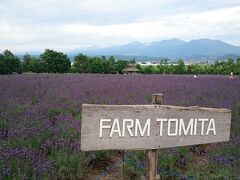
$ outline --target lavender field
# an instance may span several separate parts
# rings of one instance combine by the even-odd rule
[[[159,159],[159,165],[162,169],[161,178],[174,179],[180,178],[168,172],[169,171],[184,174],[184,178],[200,179],[204,177],[215,178],[240,178],[240,79],[236,77],[230,80],[228,76],[200,76],[196,79],[192,76],[182,75],[119,75],[63,74],[44,74],[40,75],[18,75],[0,76],[0,179],[40,179],[44,178],[51,179],[86,179],[92,177],[90,172],[95,172],[96,168],[100,173],[113,164],[114,158],[118,156],[119,152],[106,152],[84,153],[80,151],[81,103],[115,104],[149,104],[153,93],[164,93],[163,103],[169,105],[200,106],[222,108],[230,108],[232,112],[231,142],[190,147],[174,148],[158,151],[161,155]],[[127,164],[125,169],[126,179],[138,179],[144,171],[135,164],[139,162],[144,162],[143,152],[135,152],[137,156],[132,156],[131,162],[137,162]],[[105,162],[106,158],[110,162]]]

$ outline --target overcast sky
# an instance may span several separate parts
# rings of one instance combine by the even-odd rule
[[[50,48],[63,51],[69,51],[77,48],[107,46],[122,44],[134,41],[148,42],[174,38],[176,37],[188,41],[194,39],[205,38],[218,39],[236,45],[240,45],[240,0],[34,0],[0,0],[0,52],[5,49],[9,49],[15,52],[22,51],[38,50],[42,51],[46,48]]]

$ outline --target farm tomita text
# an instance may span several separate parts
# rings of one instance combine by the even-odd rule
[[[162,119],[155,119],[159,125],[159,136],[167,135],[168,136],[184,136],[188,135],[193,136],[199,135],[206,136],[210,134],[216,135],[216,131],[215,122],[214,118],[208,118],[210,119],[202,118],[193,118],[189,120],[179,119],[169,118],[171,119],[164,118],[160,118]],[[143,123],[141,124],[139,119],[122,119],[122,120],[115,118],[117,119],[100,119],[99,122],[99,136],[100,138],[104,137],[103,135],[103,131],[107,131],[107,137],[113,137],[114,134],[120,137],[125,137],[126,135],[133,136],[150,136],[151,132],[151,123],[154,119],[148,119]],[[119,122],[122,121],[121,123]]]

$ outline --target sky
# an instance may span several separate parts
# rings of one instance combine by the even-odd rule
[[[240,46],[240,0],[66,0],[0,0],[0,52],[6,49],[16,52],[42,51],[47,48],[53,49],[66,52],[76,49],[92,48],[99,47],[107,47],[122,44],[129,43],[133,41],[148,42],[157,41],[174,38],[179,38],[186,41],[197,39],[206,38],[222,40],[228,43]]]

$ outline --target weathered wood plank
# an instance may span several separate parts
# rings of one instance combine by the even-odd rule
[[[147,161],[146,162],[147,173],[146,174],[146,180],[156,180],[157,172],[157,150],[155,149],[150,149],[152,150],[147,150],[146,157]]]
[[[158,153],[157,155],[158,150],[156,149],[149,149],[151,150],[146,150],[146,166],[147,170],[146,175],[146,180],[156,180],[157,172],[157,163]],[[163,94],[157,93],[159,94],[153,94],[152,97],[152,104],[162,105]]]
[[[171,106],[167,105],[99,105],[83,104],[82,109],[81,145],[82,151],[99,150],[107,150],[116,149],[120,150],[155,149],[181,146],[219,142],[228,141],[230,136],[231,112],[229,109],[221,109],[194,107]],[[139,127],[136,119],[139,119],[140,127],[144,131],[145,123],[150,121],[150,131],[148,137],[148,125],[141,137]],[[102,128],[102,133],[100,138],[100,119],[108,119],[108,121],[103,121],[102,125],[108,128]],[[186,129],[190,123],[190,128],[184,136],[183,123]],[[115,131],[111,134],[114,119],[118,119],[118,122],[113,126]],[[215,131],[215,135],[213,129],[213,121],[209,119],[214,119]],[[177,126],[177,135],[174,136],[176,124]],[[168,119],[165,121],[156,121],[156,119]],[[119,123],[120,132],[116,132]],[[160,134],[160,128],[162,122],[162,134]],[[128,121],[123,121],[123,119],[133,119]],[[203,119],[208,119],[208,120],[203,123]],[[130,131],[126,128],[129,126]],[[169,120],[170,119],[178,119],[176,120]],[[125,129],[123,127],[125,123]],[[206,135],[207,131],[208,129],[208,134]],[[181,136],[180,133],[180,128],[181,130]],[[133,126],[131,126],[133,121]]]

